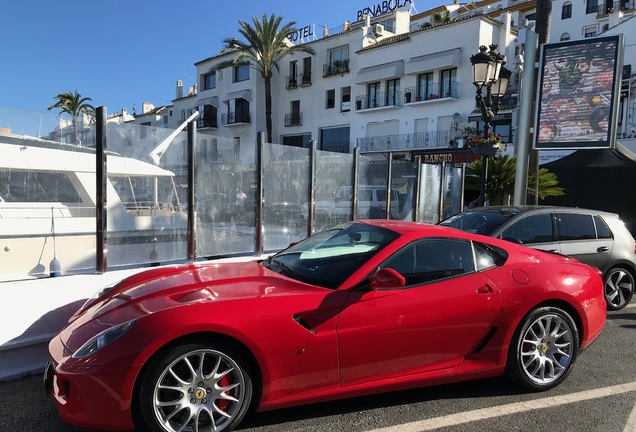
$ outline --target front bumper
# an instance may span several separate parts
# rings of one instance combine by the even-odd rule
[[[108,367],[92,366],[89,361],[80,364],[67,353],[65,348],[58,336],[49,343],[49,352],[51,360],[47,366],[44,376],[44,383],[47,393],[54,398],[60,417],[65,421],[74,425],[87,428],[117,430],[135,430],[132,416],[130,398],[126,393],[131,394],[126,390],[126,378],[133,372],[130,367]]]

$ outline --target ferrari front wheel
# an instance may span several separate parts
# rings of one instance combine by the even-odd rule
[[[576,359],[579,347],[579,335],[577,327],[569,314],[561,309],[553,307],[541,307],[530,312],[522,321],[516,331],[509,349],[506,371],[507,377],[520,386],[533,391],[542,391],[550,389],[558,385],[569,375]]]
[[[198,344],[189,344],[171,348],[151,362],[143,375],[139,391],[139,404],[142,420],[145,426],[153,432],[171,432],[228,431],[233,429],[244,417],[250,405],[253,391],[249,370],[238,351],[229,346],[221,345],[210,346]]]

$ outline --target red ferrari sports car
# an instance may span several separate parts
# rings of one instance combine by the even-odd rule
[[[503,375],[524,388],[537,391],[553,388],[569,375],[579,352],[599,335],[607,317],[600,271],[567,257],[445,227],[397,221],[355,221],[318,233],[262,261],[223,264],[201,263],[152,269],[130,277],[102,291],[86,302],[49,346],[51,361],[44,379],[63,419],[78,426],[116,430],[141,429],[155,431],[220,431],[233,429],[250,410],[265,410],[402,389]]]

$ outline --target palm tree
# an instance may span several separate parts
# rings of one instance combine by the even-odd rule
[[[431,24],[434,26],[444,24],[451,22],[451,18],[450,13],[447,9],[443,14],[439,12],[434,12],[431,17]]]
[[[77,134],[78,119],[80,114],[85,114],[94,119],[95,113],[95,109],[93,105],[86,103],[92,99],[88,98],[82,98],[76,89],[75,92],[68,91],[65,93],[60,93],[54,98],[57,102],[49,106],[48,110],[58,108],[61,110],[60,114],[65,113],[69,114],[72,119],[74,138],[74,143],[79,144]]]
[[[292,21],[279,28],[283,17],[272,15],[268,18],[264,13],[260,21],[254,16],[252,18],[253,26],[244,21],[237,21],[240,27],[238,31],[242,35],[246,42],[233,38],[227,38],[223,40],[224,46],[221,52],[232,52],[236,54],[233,60],[222,62],[214,66],[212,70],[218,70],[229,67],[233,67],[247,63],[252,68],[258,71],[264,80],[265,88],[265,113],[266,119],[267,141],[272,143],[272,107],[271,80],[273,73],[273,68],[280,72],[279,63],[282,58],[297,52],[304,52],[315,55],[314,49],[307,45],[295,45],[288,39],[289,35],[297,31],[294,27],[296,23]]]
[[[506,201],[506,197],[513,194],[514,190],[514,181],[516,173],[516,156],[505,155],[491,158],[488,164],[488,176],[486,184],[487,192],[489,199],[491,205],[495,205],[502,204]],[[558,186],[558,182],[556,174],[550,172],[545,168],[539,169],[539,182],[538,187],[539,199],[544,199],[548,196],[561,196],[565,195],[564,189]],[[480,191],[480,184],[482,165],[481,160],[477,160],[466,167],[466,190]],[[533,194],[535,189],[536,179],[536,175],[530,175],[528,179],[528,193]]]

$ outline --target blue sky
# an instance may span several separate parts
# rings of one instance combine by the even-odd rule
[[[140,112],[142,102],[147,101],[157,106],[170,104],[175,95],[176,80],[182,80],[186,89],[195,83],[195,63],[219,52],[224,37],[238,36],[237,20],[251,21],[251,15],[274,14],[283,16],[283,22],[296,21],[297,28],[315,24],[316,33],[322,32],[322,26],[337,28],[346,20],[355,21],[358,10],[383,3],[376,0],[316,0],[312,1],[254,0],[233,1],[205,0],[15,0],[3,2],[0,20],[0,107],[44,112],[58,93],[77,90],[82,96],[91,98],[94,106],[104,105],[109,114],[126,107],[130,112],[135,105]],[[442,4],[443,0],[415,0],[416,11],[422,12]]]

